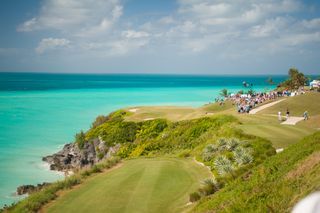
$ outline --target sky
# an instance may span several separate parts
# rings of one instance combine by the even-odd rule
[[[307,74],[320,74],[320,0],[163,0],[18,0],[0,0],[0,72],[41,72],[70,73],[139,73],[180,74],[286,74],[290,67],[295,67]]]

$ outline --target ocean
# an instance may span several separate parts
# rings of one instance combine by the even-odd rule
[[[211,102],[218,96],[220,91],[225,88],[232,92],[236,92],[240,90],[246,90],[243,85],[243,80],[253,85],[253,91],[265,91],[274,88],[265,81],[269,76],[213,76],[181,75],[105,74],[47,74],[25,73],[0,73],[0,207],[6,204],[12,204],[23,197],[15,195],[16,187],[25,184],[34,184],[53,181],[64,177],[60,174],[49,170],[48,165],[44,164],[41,159],[43,156],[51,154],[61,149],[65,143],[72,142],[75,134],[81,130],[87,130],[95,117],[101,114],[107,114],[117,109],[130,106],[155,105],[173,105],[192,106],[196,107]],[[286,76],[271,76],[276,83],[283,81]]]

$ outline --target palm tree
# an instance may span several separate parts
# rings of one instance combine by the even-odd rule
[[[220,93],[221,96],[226,97],[228,96],[228,90],[226,89],[222,89]]]
[[[270,77],[265,81],[270,85],[274,85],[275,83],[271,77]]]

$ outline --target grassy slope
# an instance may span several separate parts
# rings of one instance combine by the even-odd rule
[[[283,152],[268,159],[261,165],[246,174],[241,178],[239,178],[232,182],[226,187],[209,198],[202,200],[199,204],[193,211],[196,212],[282,212],[289,212],[291,209],[299,200],[312,192],[320,190],[320,131],[291,146]]]
[[[92,212],[93,208],[95,212],[174,212],[181,211],[188,201],[188,195],[199,186],[199,181],[210,176],[209,171],[205,168],[196,164],[190,160],[174,159],[169,158],[163,159],[154,158],[152,159],[138,159],[126,161],[122,167],[105,174],[100,174],[82,185],[78,188],[72,190],[63,195],[50,205],[46,212]]]
[[[319,115],[320,113],[320,93],[318,92],[309,92],[306,94],[288,98],[283,101],[280,103],[266,109],[259,112],[257,113],[262,114],[270,114],[277,115],[278,111],[281,111],[284,116],[285,113],[287,108],[289,109],[290,113],[290,115],[295,116],[303,116],[304,111],[306,110],[308,111],[310,116]]]
[[[271,141],[276,148],[286,147],[291,144],[295,143],[304,137],[315,132],[320,126],[320,93],[310,92],[303,95],[287,98],[283,101],[275,105],[263,110],[259,112],[255,115],[245,116],[242,115],[238,116],[243,125],[238,126],[247,133],[262,137],[267,139]],[[288,107],[292,116],[302,116],[304,111],[307,109],[310,115],[310,120],[306,121],[299,122],[298,124],[293,126],[289,125],[281,125],[278,121],[276,116],[279,110],[284,114]]]
[[[226,110],[232,109],[233,107],[231,102],[226,102],[226,104],[221,106],[217,104],[208,104],[198,108],[178,106],[153,106],[137,107],[133,107],[138,110],[129,116],[125,120],[134,121],[142,121],[146,119],[150,119],[163,118],[173,121],[177,121],[191,119],[198,118],[206,116],[211,113],[215,113],[222,112]],[[133,109],[130,108],[126,110]]]
[[[268,139],[272,142],[275,148],[284,148],[299,141],[304,137],[315,132],[317,130],[306,125],[305,126],[299,125],[281,125],[276,116],[272,116],[264,115],[256,114],[258,115],[244,115],[238,116],[242,124],[238,127],[248,134],[251,134]]]
[[[127,118],[128,120],[137,121],[153,118],[165,118],[173,121],[197,118],[211,115],[212,114],[231,114],[239,118],[242,123],[238,127],[248,134],[250,134],[265,138],[271,141],[275,148],[283,148],[289,145],[297,142],[304,137],[315,132],[317,128],[320,128],[320,93],[315,93],[311,92],[302,96],[290,97],[284,101],[262,111],[255,115],[239,114],[235,111],[235,109],[229,101],[224,106],[220,106],[217,104],[209,104],[199,108],[183,107],[137,107],[137,111]],[[287,105],[291,111],[292,115],[300,115],[307,109],[311,116],[310,120],[306,122],[301,122],[294,126],[284,125],[280,125],[276,116],[269,116],[272,115],[276,115],[279,109],[286,109]]]

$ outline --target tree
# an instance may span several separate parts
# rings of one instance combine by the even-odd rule
[[[271,77],[270,77],[265,81],[270,85],[274,85],[275,83]]]
[[[283,82],[278,86],[283,87],[285,87],[287,89],[297,89],[305,85],[308,79],[304,74],[298,71],[298,69],[294,68],[290,68],[288,72],[289,78]]]
[[[222,89],[220,93],[221,96],[226,97],[228,96],[228,90],[226,89]]]

